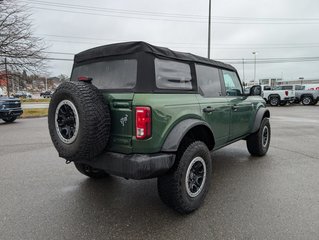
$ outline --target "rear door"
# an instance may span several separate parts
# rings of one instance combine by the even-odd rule
[[[229,140],[235,139],[247,134],[249,132],[253,114],[253,103],[245,95],[244,97],[242,86],[236,72],[226,70],[222,70],[222,74],[225,86],[227,98],[230,105],[231,111],[230,134]]]
[[[197,97],[199,102],[203,117],[210,126],[213,131],[215,139],[215,147],[218,147],[226,143],[229,137],[230,120],[230,106],[227,99],[223,93],[219,71],[220,70],[214,67],[199,64],[195,64],[198,88],[200,93]]]

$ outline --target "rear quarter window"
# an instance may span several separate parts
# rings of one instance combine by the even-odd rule
[[[92,78],[92,84],[101,89],[130,89],[134,88],[136,84],[137,74],[137,59],[125,59],[123,60],[112,60],[96,62],[77,66],[73,69],[71,80],[76,81],[80,76],[84,76]]]
[[[190,65],[186,63],[176,62],[178,61],[164,60],[156,58],[155,58],[154,62],[155,66],[155,72],[156,84],[157,88],[162,89],[166,89],[187,90],[193,90]]]

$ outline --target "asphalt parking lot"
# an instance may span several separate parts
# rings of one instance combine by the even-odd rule
[[[155,179],[141,181],[127,180],[115,177],[94,181],[78,173],[72,165],[67,165],[58,156],[49,138],[46,118],[17,120],[14,124],[0,124],[0,240],[11,239],[176,239],[319,239],[319,105],[310,107],[292,106],[270,108],[271,112],[272,140],[268,155],[262,158],[254,158],[249,155],[244,140],[213,153],[213,176],[211,189],[202,208],[189,216],[182,216],[167,208],[158,197]]]

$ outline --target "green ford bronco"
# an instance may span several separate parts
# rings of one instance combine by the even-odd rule
[[[158,194],[166,205],[182,213],[190,213],[199,207],[207,194],[212,177],[212,165],[211,152],[240,140],[245,140],[250,154],[254,156],[263,156],[268,151],[271,131],[269,121],[270,113],[265,106],[265,101],[260,97],[261,91],[260,86],[253,86],[250,90],[250,94],[244,94],[236,69],[230,65],[186,53],[176,52],[166,48],[158,47],[142,42],[127,42],[97,47],[75,55],[71,80],[60,85],[53,95],[50,103],[48,121],[51,138],[60,156],[68,162],[74,162],[75,166],[82,174],[94,178],[102,178],[110,174],[132,179],[158,178]]]

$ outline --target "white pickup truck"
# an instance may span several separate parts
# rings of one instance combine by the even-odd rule
[[[289,101],[289,103],[293,103],[295,98],[295,92],[292,90],[282,90],[270,87],[271,86],[265,85],[261,85],[262,89],[262,96],[265,100],[268,103],[272,106],[279,106],[277,105],[283,106],[287,104]]]
[[[295,103],[300,103],[300,102],[304,105],[315,105],[318,103],[319,99],[319,87],[318,90],[305,90],[305,86],[300,85],[296,84],[291,84],[293,85],[281,85],[276,87],[277,90],[293,90],[295,93]]]

